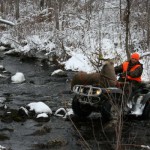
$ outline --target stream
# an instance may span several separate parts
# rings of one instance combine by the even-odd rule
[[[28,119],[24,121],[18,121],[3,119],[2,116],[5,116],[5,112],[4,105],[7,105],[7,110],[12,109],[18,110],[21,106],[25,106],[32,102],[37,102],[41,101],[45,103],[52,109],[53,113],[59,108],[63,107],[71,108],[72,99],[74,95],[70,91],[70,83],[66,80],[71,79],[74,73],[75,72],[67,71],[67,77],[54,77],[50,75],[56,68],[56,66],[50,66],[45,63],[36,60],[30,59],[25,60],[21,61],[19,57],[5,55],[1,54],[0,61],[0,65],[3,65],[8,73],[4,74],[9,78],[0,78],[0,100],[4,100],[4,102],[0,103],[0,145],[6,147],[7,150],[50,150],[71,150],[89,149],[96,150],[107,150],[114,149],[109,146],[115,143],[115,137],[114,122],[108,123],[102,122],[101,118],[99,114],[92,114],[89,118],[80,120],[80,119],[76,117],[72,117],[72,119],[65,119],[61,117],[51,116],[49,121],[45,122],[38,122],[32,119]],[[135,120],[131,120],[124,123],[123,136],[123,144],[130,144],[139,145],[141,144],[146,145],[150,145],[150,122],[148,121]],[[22,72],[25,76],[26,81],[20,84],[15,84],[10,82],[10,77],[17,72]],[[141,149],[141,146],[133,146],[128,149]]]

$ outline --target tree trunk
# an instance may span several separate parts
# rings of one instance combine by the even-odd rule
[[[48,8],[52,7],[52,1],[51,0],[47,0],[47,6]]]
[[[1,5],[0,10],[0,11],[3,15],[4,11],[4,1],[2,0],[1,3],[0,7]]]
[[[121,0],[120,1],[120,22],[122,19],[122,9],[121,4]]]
[[[40,0],[40,10],[43,10],[44,8],[44,2],[45,4],[44,0]]]
[[[16,0],[15,2],[16,14],[16,18],[17,20],[20,16],[19,11],[19,4],[20,0]]]
[[[62,7],[63,9],[62,5],[63,7],[63,1],[61,0],[59,0],[59,12],[63,10]]]
[[[149,28],[150,24],[150,17],[149,19],[150,15],[150,4],[149,0],[147,0],[147,42],[149,52],[150,50],[150,26]]]
[[[55,17],[56,29],[59,30],[59,16],[58,3],[56,2],[54,2],[54,9]]]
[[[130,51],[128,46],[129,44],[129,28],[130,18],[129,20],[130,14],[130,8],[131,4],[130,0],[125,0],[127,1],[127,5],[124,16],[125,17],[124,21],[125,19],[126,30],[126,34],[125,43],[125,47],[128,61],[130,58]]]

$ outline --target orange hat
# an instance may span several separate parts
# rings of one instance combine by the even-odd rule
[[[138,60],[140,59],[140,55],[137,53],[133,53],[131,56],[131,58]]]

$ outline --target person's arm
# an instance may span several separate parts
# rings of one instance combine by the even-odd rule
[[[115,73],[118,74],[123,72],[123,68],[122,64],[120,65],[115,67]]]

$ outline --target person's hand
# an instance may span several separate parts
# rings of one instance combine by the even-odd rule
[[[122,77],[125,77],[131,73],[128,71],[122,73]]]
[[[127,72],[123,72],[122,75],[122,77],[126,77],[127,76]]]

